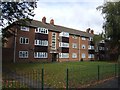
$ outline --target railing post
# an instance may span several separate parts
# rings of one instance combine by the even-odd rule
[[[68,69],[67,67],[66,76],[66,90],[68,90]]]
[[[98,82],[100,79],[100,66],[98,64]]]
[[[44,69],[42,67],[42,73],[41,77],[42,81],[42,90],[44,89]]]
[[[116,76],[117,70],[116,65],[115,63],[115,78]]]

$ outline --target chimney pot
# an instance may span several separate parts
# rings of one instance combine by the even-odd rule
[[[90,32],[90,28],[89,27],[86,31],[88,34]]]
[[[50,24],[54,25],[54,20],[52,18],[50,21]]]
[[[46,23],[46,17],[45,16],[42,18],[42,22],[45,23]]]
[[[95,31],[91,30],[91,34],[94,34],[94,32]]]

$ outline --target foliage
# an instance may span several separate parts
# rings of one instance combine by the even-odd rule
[[[110,44],[111,48],[110,48],[112,53],[114,53],[113,50],[118,52],[114,54],[118,55],[120,52],[120,1],[118,2],[106,2],[103,6],[99,6],[98,9],[101,10],[102,10],[102,14],[104,15],[105,23],[104,21],[103,27],[105,31],[105,33],[107,37],[108,38],[109,38],[111,43]]]
[[[14,21],[19,20],[25,18],[30,18],[34,16],[35,14],[34,15],[34,10],[37,6],[36,5],[37,2],[33,1],[35,2],[1,2],[0,5],[1,12],[2,12],[0,20],[0,26],[3,26],[4,28],[4,25],[8,25],[14,22]]]

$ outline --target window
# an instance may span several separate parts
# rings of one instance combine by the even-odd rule
[[[29,39],[24,37],[20,37],[20,44],[29,44]]]
[[[72,53],[72,58],[77,58],[77,54],[76,53]]]
[[[72,36],[73,39],[77,39],[77,36],[75,35]]]
[[[89,45],[88,49],[94,49],[94,46]]]
[[[88,58],[94,58],[94,54],[90,54],[89,53]]]
[[[59,42],[59,47],[69,47],[69,43],[67,43]]]
[[[35,40],[35,45],[44,46],[48,46],[48,41],[46,40]]]
[[[25,31],[29,31],[29,27],[21,26],[21,30]]]
[[[44,28],[39,28],[41,27],[35,29],[35,33],[37,33],[48,34],[48,29]]]
[[[82,45],[82,49],[85,49],[86,48],[85,45]]]
[[[86,38],[84,37],[80,38],[83,40],[86,40]]]
[[[58,35],[60,36],[67,37],[69,37],[69,33],[67,32],[62,32]]]
[[[83,52],[82,54],[82,58],[86,58],[86,56]]]
[[[19,51],[19,58],[28,58],[28,51]]]
[[[59,53],[59,58],[69,58],[69,53]]]
[[[89,37],[89,41],[93,41],[93,38],[91,37]]]
[[[76,43],[72,43],[72,48],[77,48],[77,44]]]
[[[52,47],[50,48],[55,49],[56,49],[56,33],[54,32],[52,32]]]
[[[49,55],[45,52],[34,52],[34,58],[47,58],[48,56]]]
[[[103,47],[99,47],[99,50],[105,50],[105,48]]]

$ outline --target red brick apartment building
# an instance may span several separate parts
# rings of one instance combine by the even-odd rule
[[[81,59],[86,60],[94,60],[94,47],[93,38],[94,34],[93,30],[87,29],[86,32],[81,31],[65,27],[57,25],[54,24],[54,20],[52,18],[49,24],[48,22],[47,24],[45,16],[42,18],[42,22],[40,21],[32,20],[31,22],[27,22],[24,24],[19,21],[12,24],[6,28],[9,32],[13,32],[16,34],[11,37],[6,39],[7,41],[8,42],[4,43],[3,54],[3,61],[5,60],[9,60],[13,62],[24,62],[49,61],[47,62],[56,61],[60,61],[58,62],[67,61],[80,61]]]

